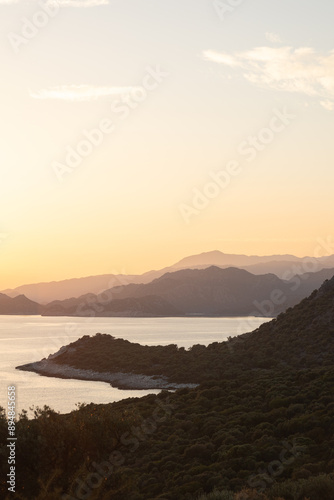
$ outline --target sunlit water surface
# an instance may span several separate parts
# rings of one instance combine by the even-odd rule
[[[7,407],[7,385],[16,385],[18,410],[47,405],[64,414],[76,408],[76,403],[108,403],[131,397],[140,397],[147,394],[160,392],[152,390],[118,390],[103,382],[94,382],[46,377],[34,373],[15,370],[16,366],[39,360],[57,351],[61,347],[70,343],[85,335],[93,335],[98,332],[105,333],[145,345],[163,345],[174,344],[188,348],[196,344],[208,345],[213,342],[220,342],[239,334],[254,330],[269,319],[251,317],[243,318],[76,318],[28,316],[0,316],[0,374],[1,378],[0,393],[0,406]]]

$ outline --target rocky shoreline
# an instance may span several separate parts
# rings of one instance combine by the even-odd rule
[[[44,360],[23,365],[15,368],[19,370],[33,372],[44,376],[68,379],[74,379],[92,381],[97,381],[109,383],[112,387],[125,390],[132,390],[167,389],[174,390],[184,388],[195,388],[199,384],[181,384],[170,382],[166,377],[160,376],[150,376],[138,374],[117,372],[118,373],[106,373],[89,370],[78,369],[68,365],[58,364],[51,359],[44,359]]]

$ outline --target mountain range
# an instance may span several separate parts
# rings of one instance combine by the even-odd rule
[[[171,267],[138,275],[111,274],[56,282],[21,286],[0,295],[0,314],[41,314],[47,316],[103,316],[154,317],[199,316],[246,316],[250,315],[274,317],[293,306],[334,275],[334,256],[315,260],[308,258],[301,259],[292,255],[278,255],[263,257],[225,254],[215,251],[185,258]],[[311,269],[317,272],[302,272]],[[232,262],[234,266],[228,266],[227,262]],[[333,262],[333,267],[326,267]],[[54,296],[61,298],[53,300]]]
[[[41,314],[42,309],[40,305],[36,302],[32,301],[23,295],[12,298],[4,294],[0,293],[0,315],[34,315]]]
[[[276,369],[282,371],[288,369],[309,369],[330,366],[334,364],[334,277],[324,282],[321,287],[273,320],[265,323],[255,330],[236,337],[230,338],[227,342],[211,344],[207,347],[200,345],[193,346],[187,351],[174,345],[164,346],[144,346],[108,335],[99,333],[92,337],[87,335],[67,346],[63,346],[58,352],[49,356],[52,365],[64,365],[79,369],[121,374],[132,373],[151,376],[165,376],[177,382],[202,383],[209,379],[223,380],[228,372]],[[20,369],[36,371],[36,363],[17,367]],[[235,278],[233,269],[229,269],[231,277]],[[238,270],[242,280],[244,271]],[[48,363],[41,362],[43,367],[47,367]],[[215,268],[211,267],[209,272],[215,272]],[[267,280],[270,287],[270,274]]]
[[[174,265],[158,270],[150,271],[140,275],[109,274],[42,283],[28,284],[12,289],[6,289],[1,292],[10,297],[15,297],[23,294],[30,299],[41,304],[47,304],[56,300],[63,300],[81,296],[88,293],[99,294],[105,290],[122,285],[133,284],[147,284],[169,272],[169,273],[184,269],[203,269],[213,266],[224,268],[235,267],[246,270],[253,274],[259,275],[271,273],[284,280],[289,280],[295,275],[300,275],[310,272],[317,272],[327,268],[334,268],[334,255],[317,259],[309,257],[301,258],[291,255],[251,256],[244,255],[226,254],[219,251],[212,251],[184,258]]]
[[[46,316],[157,316],[264,316],[273,317],[299,302],[322,284],[325,279],[331,278],[334,274],[334,269],[325,269],[316,273],[310,273],[306,275],[296,275],[289,281],[282,280],[273,274],[255,275],[241,269],[235,268],[222,269],[215,266],[203,269],[184,269],[179,271],[167,273],[147,284],[132,284],[113,287],[100,294],[86,294],[78,298],[67,299],[63,301],[54,301],[45,306],[42,314]]]
[[[35,410],[33,420],[23,413],[17,425],[20,447],[22,485],[18,495],[23,499],[87,498],[86,483],[93,485],[92,477],[100,478],[100,489],[95,489],[93,499],[136,500],[143,499],[214,500],[332,500],[334,496],[333,456],[334,438],[334,277],[294,307],[251,332],[206,346],[197,344],[187,349],[174,345],[142,345],[106,334],[86,335],[40,361],[35,361],[16,368],[46,376],[105,381],[114,387],[140,389],[146,386],[164,389],[174,387],[176,391],[166,390],[140,398],[129,398],[109,404],[79,404],[77,410],[62,416],[48,407]],[[2,421],[2,449],[7,449],[7,422],[3,417]],[[5,478],[6,461],[1,461],[0,468]],[[6,486],[3,481],[0,490],[3,499]],[[31,452],[32,443],[38,447],[35,454]]]

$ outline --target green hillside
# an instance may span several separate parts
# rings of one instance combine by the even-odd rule
[[[183,380],[198,380],[201,385],[195,389],[184,389],[171,393],[166,391],[139,399],[131,399],[108,405],[87,405],[68,415],[59,415],[48,409],[36,410],[34,420],[28,420],[23,414],[18,424],[19,495],[7,498],[36,499],[148,500],[334,500],[334,398],[333,394],[334,376],[333,349],[334,327],[334,278],[300,304],[256,331],[222,344],[213,344],[207,348],[197,346],[186,352],[174,347],[160,348],[166,359],[160,359],[161,373],[167,373],[168,358],[178,357],[184,361],[176,373],[174,368],[168,374],[173,377],[184,375]],[[84,347],[75,353],[75,363],[85,363],[85,347],[99,346],[101,355],[103,343],[114,345],[114,340],[100,335],[90,340],[85,339],[77,344]],[[0,422],[1,454],[5,454],[6,422],[4,416]],[[142,359],[136,361],[134,353],[139,347],[128,345],[134,369],[138,370]],[[70,352],[62,361],[70,362]],[[157,356],[156,348],[143,348],[150,350]],[[124,358],[127,344],[123,342]],[[2,484],[2,497],[6,487]]]

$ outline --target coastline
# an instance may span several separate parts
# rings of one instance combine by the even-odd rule
[[[16,369],[23,371],[29,371],[44,376],[67,379],[73,379],[104,382],[108,383],[115,388],[125,390],[135,390],[164,389],[173,390],[185,388],[195,388],[199,384],[182,384],[170,382],[165,376],[151,376],[139,374],[118,372],[114,373],[106,372],[98,372],[91,370],[78,369],[68,365],[60,365],[49,359],[45,359],[41,361],[30,363],[16,367]]]

